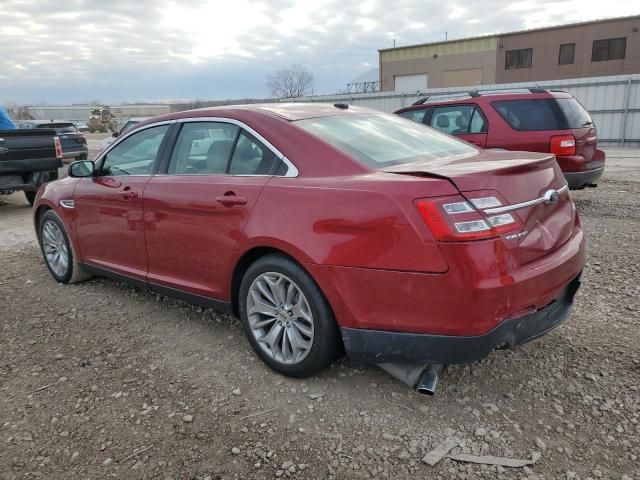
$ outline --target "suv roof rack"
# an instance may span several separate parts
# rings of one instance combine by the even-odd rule
[[[473,98],[487,95],[509,93],[524,93],[528,92],[533,93],[548,93],[549,90],[538,87],[531,87],[529,88],[508,88],[502,89],[480,90],[473,90],[465,92],[450,93],[430,96],[426,96],[416,101],[411,105],[421,105],[429,101],[434,101],[449,98],[471,97]],[[550,90],[554,91],[558,90]]]

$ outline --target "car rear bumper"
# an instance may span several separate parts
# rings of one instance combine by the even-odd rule
[[[63,157],[64,159],[71,158],[75,158],[79,157],[83,155],[87,155],[88,153],[88,148],[84,148],[84,149],[63,152],[62,158]]]
[[[564,156],[558,156],[557,159],[566,180],[571,189],[578,189],[590,185],[599,179],[602,175],[604,170],[606,157],[604,151],[597,148],[588,162],[582,155]]]
[[[565,287],[559,297],[548,305],[534,312],[504,321],[487,333],[474,336],[437,335],[396,332],[342,327],[341,331],[346,353],[352,360],[363,363],[453,364],[477,361],[485,357],[498,348],[511,348],[538,338],[562,323],[570,314],[574,298],[582,279],[578,276]]]
[[[576,172],[563,172],[564,177],[566,179],[570,189],[579,189],[591,185],[597,181],[602,175],[604,171],[604,165],[602,167],[586,171]]]

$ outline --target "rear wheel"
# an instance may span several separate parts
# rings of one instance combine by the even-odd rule
[[[75,283],[90,278],[91,275],[87,274],[80,264],[76,260],[75,253],[64,226],[58,215],[54,211],[50,210],[42,215],[39,225],[39,239],[45,262],[51,274],[56,281],[63,283]]]
[[[24,191],[25,197],[29,204],[33,206],[35,200],[36,194],[36,192],[34,191]]]
[[[258,260],[250,266],[241,282],[239,296],[239,312],[245,332],[253,348],[263,361],[273,369],[285,375],[293,377],[305,377],[313,374],[330,364],[340,353],[340,340],[336,324],[330,306],[318,286],[305,270],[293,260],[281,255],[268,255]]]

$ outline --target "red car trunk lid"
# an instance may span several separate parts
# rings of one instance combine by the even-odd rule
[[[503,205],[494,208],[519,207],[507,212],[517,216],[522,223],[522,230],[502,235],[514,261],[522,265],[553,252],[571,237],[575,220],[575,209],[571,200],[561,171],[553,155],[546,155],[517,152],[490,152],[486,151],[470,157],[458,157],[424,163],[418,162],[388,168],[386,171],[405,174],[424,174],[446,178],[454,184],[464,196],[471,200],[481,192],[486,196],[486,191],[496,191]],[[491,216],[491,208],[482,212],[487,216]],[[547,194],[547,202],[543,201]]]

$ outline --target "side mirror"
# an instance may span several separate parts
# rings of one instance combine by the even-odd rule
[[[81,178],[90,177],[93,175],[95,166],[93,161],[84,160],[82,161],[78,161],[71,163],[69,167],[68,172],[69,177],[77,178]]]
[[[117,130],[116,132],[114,132],[112,133],[112,137],[114,138],[118,137],[119,133]]]

